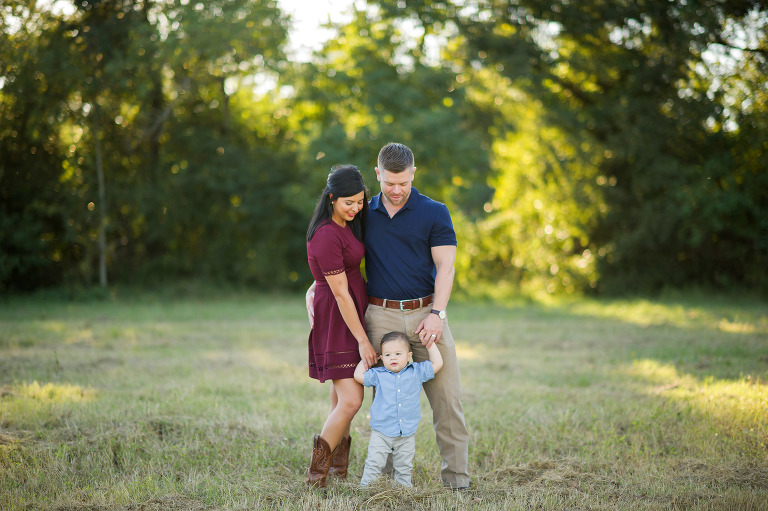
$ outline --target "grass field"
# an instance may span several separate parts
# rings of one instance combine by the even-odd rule
[[[365,490],[358,487],[368,439],[369,392],[354,423],[350,479],[332,483],[324,494],[303,486],[313,434],[318,432],[327,412],[328,386],[309,379],[305,370],[307,325],[302,296],[262,296],[231,294],[211,298],[143,295],[92,302],[17,298],[0,301],[0,510],[164,510],[327,509],[712,510],[768,510],[768,304],[754,300],[714,298],[574,302],[555,304],[451,304],[449,321],[457,343],[463,379],[465,412],[471,435],[470,458],[474,487],[463,494],[442,489],[439,480],[439,462],[426,398],[417,439],[413,492],[382,483]]]

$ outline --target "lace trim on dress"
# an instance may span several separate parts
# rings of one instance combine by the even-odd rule
[[[335,275],[343,273],[345,271],[344,268],[340,268],[342,269],[327,271],[326,273],[324,270],[323,275],[327,276],[331,275]]]
[[[336,369],[344,369],[353,368],[357,367],[357,362],[339,363],[340,364],[327,363],[320,366],[314,361],[309,361],[309,366],[315,368],[321,368],[323,372]],[[355,351],[346,351],[344,352],[335,352],[336,355],[353,354],[359,353]]]
[[[330,365],[329,364],[328,369],[337,369],[350,368],[354,368],[358,365],[355,363],[349,363],[347,364],[336,364]]]
[[[314,363],[309,363],[309,367],[319,369],[324,373],[330,371],[341,369],[349,369],[357,367],[357,363],[341,364],[327,364],[321,367],[318,366]]]

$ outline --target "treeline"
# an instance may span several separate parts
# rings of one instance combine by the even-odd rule
[[[0,6],[0,291],[30,290],[48,286],[154,282],[183,279],[218,280],[262,288],[301,288],[308,283],[304,237],[309,216],[331,165],[345,161],[359,165],[372,192],[379,190],[373,169],[379,147],[391,139],[408,144],[416,154],[418,190],[450,204],[460,239],[457,285],[469,293],[486,287],[557,292],[641,292],[692,285],[768,291],[768,8],[759,1],[717,0],[706,2],[632,1],[371,1],[307,63],[293,62],[283,53],[290,21],[271,1],[80,0],[41,7],[34,0],[11,1]]]

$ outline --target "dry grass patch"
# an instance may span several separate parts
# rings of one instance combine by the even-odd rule
[[[325,493],[306,488],[303,483],[314,435],[326,416],[328,387],[308,379],[305,368],[307,327],[302,297],[220,297],[207,304],[188,299],[147,298],[78,304],[28,300],[6,303],[0,314],[0,510],[115,510],[378,509],[645,510],[768,510],[768,391],[768,315],[763,303],[700,299],[688,302],[613,301],[539,305],[452,304],[450,320],[462,366],[465,412],[471,437],[470,462],[474,485],[469,492],[444,490],[439,481],[440,465],[425,398],[417,441],[413,491],[381,481],[369,489],[358,488],[369,432],[366,418],[370,395],[354,422],[350,478],[333,482]]]

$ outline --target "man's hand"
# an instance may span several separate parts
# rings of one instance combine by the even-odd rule
[[[422,344],[428,349],[432,346],[432,344],[440,340],[443,328],[443,321],[435,314],[429,313],[419,325],[416,331]]]
[[[306,301],[306,305],[310,327],[313,328],[314,324],[314,308],[313,303],[315,292],[316,283],[314,282],[309,288],[306,293],[305,299]]]

